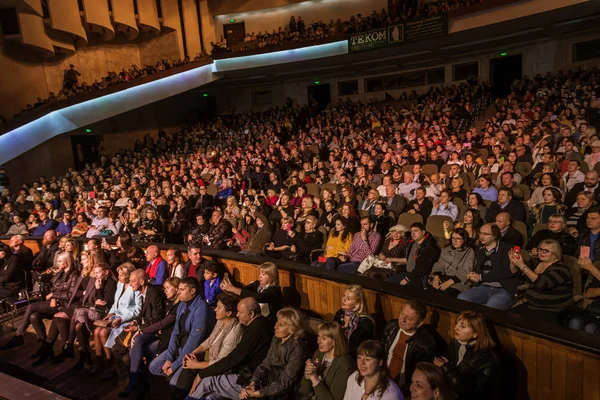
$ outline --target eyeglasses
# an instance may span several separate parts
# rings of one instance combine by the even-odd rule
[[[546,249],[539,247],[536,249],[538,253],[543,254],[550,254],[551,252],[551,250]]]

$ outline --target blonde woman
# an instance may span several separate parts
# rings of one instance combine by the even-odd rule
[[[366,296],[363,289],[360,285],[352,284],[345,289],[341,302],[341,309],[337,311],[334,317],[334,321],[339,323],[343,330],[348,343],[350,353],[354,356],[360,344],[366,340],[373,338],[375,333],[375,326],[374,322],[367,312]]]
[[[318,349],[314,354],[312,359],[307,360],[305,364],[304,377],[301,382],[300,399],[325,400],[342,400],[344,396],[346,388],[347,380],[354,370],[354,363],[351,357],[348,353],[347,343],[340,325],[336,322],[325,322],[318,327],[318,334],[317,339]]]
[[[265,397],[278,398],[285,398],[292,397],[296,388],[302,377],[307,351],[304,341],[303,316],[298,310],[291,308],[283,308],[277,314],[277,321],[275,327],[275,334],[266,358],[254,371],[250,384],[241,390],[239,397],[241,399]],[[285,376],[284,380],[279,378]]]

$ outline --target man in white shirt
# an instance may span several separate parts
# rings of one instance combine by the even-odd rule
[[[92,221],[90,228],[86,234],[86,237],[89,238],[100,235],[101,231],[105,230],[110,226],[110,221],[107,215],[107,209],[102,206],[97,209],[96,217]]]
[[[585,177],[584,173],[580,171],[580,162],[577,160],[572,160],[568,162],[567,168],[567,172],[563,173],[562,179],[567,190],[571,190],[575,184],[579,183],[584,182]]]
[[[409,200],[409,201],[415,199],[415,190],[421,185],[414,181],[414,174],[409,171],[405,171],[403,177],[403,183],[399,184],[397,189],[397,193],[403,196]]]

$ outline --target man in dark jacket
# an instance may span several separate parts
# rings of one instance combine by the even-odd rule
[[[572,207],[576,205],[577,195],[581,192],[593,192],[593,199],[598,203],[600,199],[600,190],[599,177],[598,172],[594,170],[590,170],[585,174],[584,181],[576,184],[566,193],[564,204],[568,207]]]
[[[510,214],[513,220],[518,221],[525,222],[526,218],[526,211],[522,202],[513,199],[513,192],[511,188],[503,187],[498,190],[498,200],[491,204],[486,214],[486,222],[495,222],[496,216],[502,212],[506,212]]]
[[[476,249],[476,260],[475,271],[467,275],[468,281],[478,285],[460,294],[458,299],[485,305],[492,308],[507,310],[513,305],[515,292],[521,281],[510,271],[510,262],[508,254],[510,246],[506,243],[500,241],[501,235],[499,228],[491,224],[484,224],[480,229],[480,247]]]
[[[427,313],[425,305],[417,300],[409,300],[403,307],[397,320],[389,321],[384,328],[382,340],[387,354],[387,362],[390,375],[402,390],[405,396],[409,395],[412,376],[416,366],[420,362],[433,362],[434,357],[441,353],[437,343],[423,324]]]
[[[201,381],[195,390],[195,398],[202,398],[206,396],[211,398],[215,397],[238,398],[241,390],[250,380],[254,371],[267,355],[273,336],[273,325],[265,317],[261,316],[260,305],[254,298],[244,298],[238,303],[237,316],[240,323],[246,327],[240,341],[230,354],[205,369],[197,370],[184,370],[180,376],[177,387],[180,397],[173,398],[183,398],[189,392],[196,373]]]
[[[500,241],[506,243],[512,247],[516,246],[521,247],[523,246],[524,238],[521,232],[511,226],[512,222],[511,215],[507,212],[501,212],[496,216],[495,221],[495,225],[499,228],[501,235]]]
[[[32,250],[24,245],[24,239],[22,235],[15,235],[10,238],[9,247],[11,248],[13,256],[17,256],[16,262],[18,266],[18,270],[24,271],[26,275],[25,280],[28,289],[32,289],[31,268],[33,259],[34,259]]]
[[[20,268],[17,255],[13,255],[10,247],[0,242],[0,300],[7,298],[15,297],[19,291],[24,287],[24,271]]]
[[[589,249],[589,257],[592,262],[600,261],[600,240],[598,240],[600,233],[600,208],[595,207],[588,210],[586,222],[587,229],[579,234],[576,256],[577,258],[581,257],[582,247]]]
[[[33,261],[32,265],[32,269],[37,272],[43,272],[52,267],[54,262],[55,255],[58,250],[58,243],[56,233],[54,230],[49,230],[44,233],[42,241],[42,246],[39,253],[38,253]]]
[[[211,222],[212,226],[207,235],[204,236],[203,241],[205,245],[211,248],[224,250],[227,246],[226,243],[228,239],[232,237],[232,227],[231,223],[223,218],[222,211],[218,208],[213,211]]]
[[[387,281],[398,283],[404,286],[422,290],[424,289],[430,272],[433,265],[438,259],[440,254],[440,250],[433,235],[427,232],[424,225],[418,222],[412,224],[410,228],[412,239],[407,248],[406,259],[405,272],[389,277]]]

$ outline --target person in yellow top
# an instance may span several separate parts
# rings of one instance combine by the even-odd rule
[[[328,238],[323,256],[313,263],[313,266],[330,269],[336,269],[337,266],[342,263],[340,256],[348,253],[352,242],[353,235],[348,231],[346,223],[342,218],[337,218],[335,222],[334,226]]]

